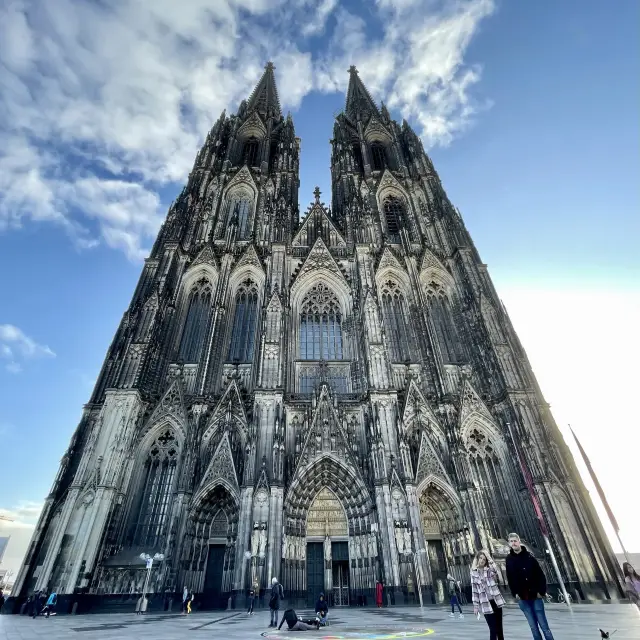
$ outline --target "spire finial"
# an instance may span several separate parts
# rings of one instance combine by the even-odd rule
[[[358,75],[358,71],[355,65],[351,65],[348,71],[349,71],[350,74],[353,74]]]
[[[320,203],[320,198],[321,192],[318,186],[316,186],[313,193],[314,193],[315,199],[315,203],[318,204]]]
[[[265,70],[268,71],[274,71],[275,69],[275,67],[272,61],[268,61],[265,67]]]

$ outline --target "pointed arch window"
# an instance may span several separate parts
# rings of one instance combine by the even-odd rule
[[[134,513],[135,523],[134,544],[152,548],[160,546],[165,540],[169,511],[178,457],[178,445],[175,434],[172,429],[168,428],[161,433],[153,442],[146,457],[141,480],[138,506]]]
[[[238,289],[235,298],[233,325],[228,357],[229,361],[235,362],[248,363],[253,361],[258,310],[258,293],[257,286],[252,280],[245,280]]]
[[[185,363],[197,363],[199,360],[208,326],[211,309],[212,287],[208,280],[203,278],[195,284],[190,293],[187,314],[179,350],[179,356]]]
[[[243,166],[245,163],[248,167],[252,167],[257,166],[259,158],[259,141],[255,138],[250,138],[245,141],[243,148]]]
[[[382,288],[382,308],[387,340],[391,361],[396,363],[405,362],[411,359],[410,343],[409,339],[410,331],[410,324],[408,318],[408,307],[404,296],[398,284],[392,281],[387,281]]]
[[[352,145],[353,156],[354,160],[354,170],[357,171],[362,172],[363,168],[362,150],[359,142],[357,142]]]
[[[229,208],[228,223],[237,225],[237,239],[247,239],[249,234],[249,226],[251,210],[251,201],[249,197],[245,195],[241,195],[232,198],[229,203]]]
[[[461,344],[456,329],[451,309],[448,298],[441,291],[437,292],[431,289],[428,291],[429,311],[433,325],[436,340],[439,346],[442,359],[445,364],[455,364],[462,361]]]
[[[300,328],[300,358],[306,360],[343,360],[343,353],[342,319],[339,302],[334,292],[323,283],[317,283],[306,295],[301,307]]]
[[[385,168],[387,163],[386,152],[385,148],[383,144],[379,142],[375,142],[371,144],[372,166],[373,171],[383,171]]]
[[[493,536],[497,538],[504,535],[504,531],[511,530],[515,525],[515,518],[513,502],[514,493],[512,483],[508,481],[504,462],[491,438],[477,428],[473,428],[469,434],[465,443],[469,456],[472,476],[478,488],[484,515]]]
[[[404,227],[404,223],[406,215],[406,209],[404,203],[399,197],[393,196],[389,196],[383,200],[383,212],[385,217],[387,232],[391,242],[399,242],[400,235],[400,230]]]

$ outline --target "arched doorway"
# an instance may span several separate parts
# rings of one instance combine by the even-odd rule
[[[349,604],[349,572],[348,525],[345,512],[341,502],[329,488],[323,487],[315,497],[307,514],[306,528],[307,564],[307,598],[308,606],[313,606],[320,592],[324,592],[333,606],[345,606]]]
[[[425,559],[431,574],[433,592],[437,602],[444,602],[447,598],[447,573],[451,573],[457,579],[468,582],[469,556],[469,541],[461,522],[459,506],[452,491],[440,486],[434,480],[424,483],[419,499],[420,515],[421,524],[426,544],[427,557]]]
[[[214,487],[194,506],[186,528],[183,559],[184,577],[184,585],[200,594],[201,606],[205,609],[225,608],[233,586],[233,577],[235,561],[235,542],[237,531],[238,512],[235,500],[227,488],[219,484]]]

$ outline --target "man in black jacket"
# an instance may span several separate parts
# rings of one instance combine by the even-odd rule
[[[316,618],[322,626],[326,625],[327,621],[328,613],[328,604],[325,598],[324,593],[320,593],[318,601],[316,603],[315,608]]]
[[[310,630],[319,628],[319,622],[316,621],[314,625],[306,623],[299,619],[293,609],[287,609],[284,613],[281,621],[278,627],[278,631],[286,620],[288,627],[289,630]]]
[[[546,593],[546,578],[537,560],[521,543],[520,537],[515,533],[511,533],[508,537],[510,552],[506,560],[507,580],[513,597],[518,599],[519,606],[528,621],[534,640],[542,640],[541,630],[545,640],[554,640],[546,618],[543,598]]]

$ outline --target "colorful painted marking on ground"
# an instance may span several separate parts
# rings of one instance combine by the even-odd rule
[[[421,638],[434,634],[434,629],[423,629],[407,631],[374,631],[353,629],[348,631],[330,632],[326,635],[319,636],[313,633],[313,638],[320,640],[403,640],[409,638]],[[260,635],[269,640],[283,640],[290,639],[292,635],[276,631],[266,631]]]

